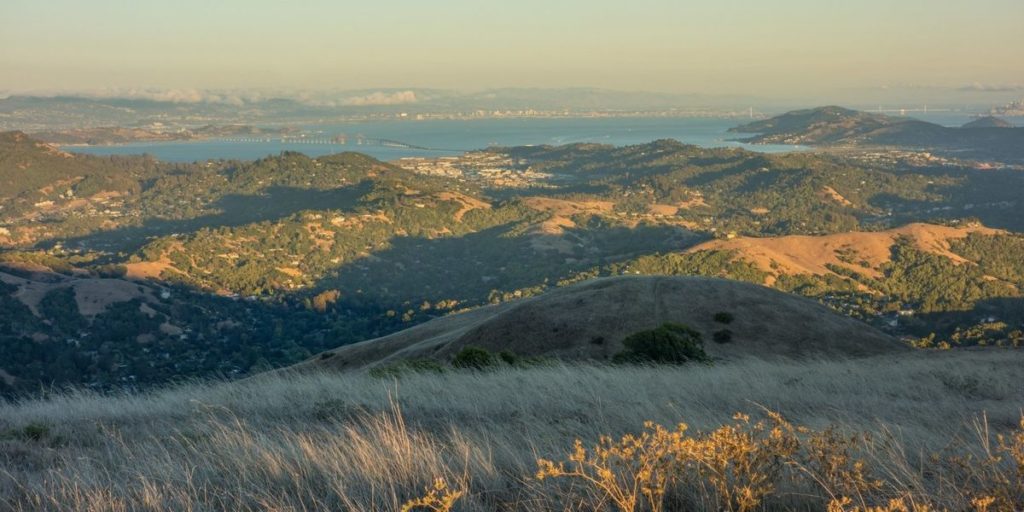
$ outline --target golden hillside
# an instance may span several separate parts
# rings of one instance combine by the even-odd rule
[[[734,251],[740,259],[750,262],[770,274],[767,284],[771,284],[775,276],[803,274],[822,275],[833,273],[828,267],[834,265],[873,277],[879,277],[879,267],[890,260],[891,248],[899,237],[911,237],[916,247],[923,251],[943,256],[960,263],[967,262],[962,257],[950,251],[950,241],[964,238],[973,233],[990,235],[1003,234],[1003,231],[979,226],[954,227],[921,223],[913,223],[895,229],[873,232],[852,232],[820,236],[744,237],[706,242],[688,249],[689,253],[705,250]]]

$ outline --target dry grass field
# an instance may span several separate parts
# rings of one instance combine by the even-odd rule
[[[106,396],[73,391],[39,400],[0,404],[0,510],[168,510],[382,511],[403,510],[512,511],[657,510],[874,510],[1013,510],[1024,495],[1024,438],[1020,423],[1024,398],[1024,351],[993,350],[889,354],[860,359],[795,361],[746,359],[710,365],[646,367],[581,365],[414,374],[382,379],[363,372],[278,374],[232,383],[196,383],[151,393]]]
[[[834,273],[830,267],[840,267],[876,278],[881,276],[879,269],[883,264],[889,262],[892,256],[891,248],[899,237],[911,237],[917,249],[927,253],[939,255],[958,263],[964,263],[966,259],[950,250],[951,241],[962,239],[974,233],[986,235],[998,235],[1006,232],[979,226],[969,227],[954,227],[923,223],[913,223],[889,230],[869,232],[853,232],[816,236],[793,235],[776,237],[741,237],[725,240],[715,240],[692,247],[686,252],[696,252],[706,250],[736,251],[738,258],[752,263],[762,270],[774,276],[781,274],[796,275],[800,274],[823,275]],[[856,250],[857,264],[842,260],[838,255],[844,250]],[[866,266],[860,265],[859,261],[867,262]]]

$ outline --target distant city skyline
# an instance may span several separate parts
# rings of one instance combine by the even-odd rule
[[[5,0],[0,7],[0,93],[166,94],[183,102],[212,90],[317,90],[368,89],[369,101],[393,101],[372,90],[414,88],[473,90],[504,87],[556,88],[582,86],[619,90],[716,95],[742,95],[769,99],[830,98],[836,101],[876,101],[900,91],[923,91],[921,100],[982,101],[1024,96],[1024,32],[1017,26],[1024,17],[1024,3],[1019,0],[924,0],[839,2],[816,0],[691,2],[639,0],[625,4],[604,0],[489,2],[450,0],[426,3],[409,0],[353,4],[313,0],[296,5],[264,0],[207,2],[196,0],[133,2],[102,0],[90,2]]]

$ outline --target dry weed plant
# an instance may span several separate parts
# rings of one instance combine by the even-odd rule
[[[764,419],[753,423],[748,415],[736,414],[733,424],[725,425],[706,433],[690,435],[684,423],[671,430],[648,421],[641,434],[627,434],[616,440],[604,435],[589,449],[578,439],[566,463],[539,458],[536,479],[570,479],[577,483],[566,491],[580,493],[580,498],[597,511],[609,503],[619,512],[649,511],[658,512],[667,509],[666,497],[690,490],[689,503],[703,503],[708,509],[747,512],[765,506],[769,498],[785,498],[792,494],[811,499],[830,512],[931,512],[950,509],[950,504],[872,476],[868,462],[859,454],[868,439],[867,435],[841,436],[834,426],[819,431],[793,425],[776,412],[766,411]],[[1024,415],[1016,432],[997,435],[993,444],[985,446],[985,456],[952,456],[932,463],[947,466],[950,483],[968,494],[962,509],[978,512],[1015,512],[1024,508]],[[889,491],[896,489],[902,494],[892,497]]]
[[[427,488],[424,496],[407,501],[402,507],[400,512],[424,511],[429,512],[449,512],[455,504],[466,492],[459,490],[450,489],[445,479],[441,478],[436,478],[432,488]]]

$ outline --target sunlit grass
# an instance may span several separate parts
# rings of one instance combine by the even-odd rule
[[[736,361],[713,366],[653,367],[564,366],[404,375],[398,380],[358,374],[279,375],[229,384],[192,384],[149,394],[102,397],[89,393],[62,394],[45,400],[0,405],[0,510],[342,510],[365,511],[426,510],[480,511],[675,510],[867,510],[874,507],[996,511],[1022,496],[1024,440],[1020,422],[1024,397],[1019,379],[1024,353],[1003,351],[915,354],[899,357],[841,361]],[[614,485],[631,490],[610,492]]]

